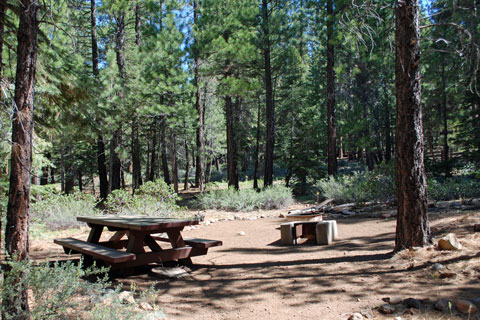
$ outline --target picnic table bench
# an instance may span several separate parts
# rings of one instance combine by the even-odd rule
[[[71,238],[54,239],[54,243],[63,246],[65,253],[79,253],[83,255],[87,263],[91,263],[93,259],[101,261],[113,269],[123,269],[155,263],[177,260],[185,264],[191,264],[191,257],[207,254],[209,248],[222,245],[222,241],[203,239],[183,239],[181,232],[185,226],[198,224],[198,220],[192,220],[165,218],[124,216],[109,215],[94,217],[77,217],[78,221],[86,222],[91,229],[87,241]],[[116,233],[106,241],[99,241],[105,228]],[[170,242],[170,247],[163,247],[157,242]],[[160,233],[166,234],[166,236],[154,235]]]

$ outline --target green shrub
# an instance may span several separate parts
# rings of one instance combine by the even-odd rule
[[[385,202],[395,200],[395,181],[394,176],[393,163],[390,164],[382,164],[378,166],[372,172],[355,172],[351,175],[347,175],[335,177],[330,177],[319,181],[316,186],[319,192],[326,198],[334,198],[338,203],[354,202],[359,203],[371,201],[378,201]]]
[[[96,208],[96,198],[92,195],[87,194],[80,192],[75,192],[71,194],[58,194],[52,193],[44,195],[42,199],[31,203],[31,219],[33,223],[43,224],[44,225],[51,229],[60,229],[72,227],[77,227],[82,224],[76,220],[76,216],[93,216],[101,213]]]
[[[203,193],[198,197],[200,205],[203,209],[218,209],[238,211],[251,211],[259,209],[275,209],[288,207],[293,201],[291,190],[285,186],[279,185],[273,185],[259,192],[256,191],[252,188],[236,190],[232,188],[221,190],[215,190]]]
[[[474,178],[462,177],[453,177],[445,179],[443,182],[441,182],[435,179],[428,179],[428,195],[430,199],[438,201],[445,200],[462,199],[469,198],[480,197],[480,180]]]
[[[46,263],[36,266],[27,261],[17,262],[10,261],[5,264],[9,267],[3,270],[3,280],[0,284],[2,299],[9,297],[14,299],[17,311],[22,311],[19,307],[21,302],[18,298],[19,288],[25,288],[30,292],[29,311],[23,313],[19,318],[42,319],[140,319],[148,318],[153,312],[156,320],[164,315],[156,308],[154,296],[152,293],[153,287],[140,296],[140,300],[147,301],[153,307],[153,311],[144,311],[139,309],[136,298],[135,304],[124,304],[119,297],[120,291],[120,285],[116,290],[108,289],[110,285],[105,278],[98,278],[99,275],[106,273],[107,269],[90,268],[84,269],[82,263],[76,264],[70,261],[61,264],[55,263],[52,267]],[[2,311],[7,314],[7,319],[12,318],[13,314],[8,314],[9,310],[5,310],[2,304]],[[86,277],[97,277],[95,282],[82,280]]]
[[[169,186],[162,180],[157,180],[154,182],[148,182],[139,187],[136,191],[134,196],[128,191],[121,189],[115,190],[110,194],[108,196],[105,205],[107,212],[111,213],[129,215],[169,216],[173,212],[179,209],[175,202],[180,199],[171,186]]]

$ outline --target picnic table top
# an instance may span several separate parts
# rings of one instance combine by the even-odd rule
[[[85,222],[89,224],[111,227],[114,227],[132,230],[148,231],[160,229],[179,228],[190,225],[195,225],[199,223],[199,221],[195,220],[172,218],[156,217],[134,216],[104,215],[102,216],[97,216],[89,217],[81,216],[77,217],[77,221]]]

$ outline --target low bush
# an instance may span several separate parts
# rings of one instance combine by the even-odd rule
[[[92,268],[85,269],[81,263],[75,264],[69,261],[63,264],[55,263],[52,267],[46,263],[36,266],[26,261],[18,262],[8,261],[2,273],[3,278],[0,284],[2,299],[14,300],[14,304],[6,307],[2,305],[2,314],[5,314],[7,319],[13,318],[12,311],[16,309],[16,318],[45,319],[146,319],[154,313],[155,319],[164,318],[162,314],[155,305],[154,294],[149,294],[153,289],[148,290],[140,296],[140,299],[152,305],[153,311],[143,311],[138,307],[137,302],[126,304],[120,298],[120,286],[115,290],[109,289],[110,285],[105,278],[98,278],[101,274],[105,274],[106,269]],[[22,312],[20,306],[22,302],[18,294],[19,288],[26,288],[29,293],[29,310]],[[85,277],[94,277],[98,280],[93,282],[84,280]]]
[[[324,197],[333,198],[340,203],[353,202],[360,203],[370,201],[377,201],[384,202],[396,200],[395,187],[395,175],[393,165],[380,165],[371,172],[357,172],[351,175],[326,178],[318,182],[316,186],[319,191]],[[470,171],[469,175],[455,176],[448,178],[429,178],[427,185],[429,199],[436,201],[480,197],[480,180],[472,176]]]
[[[39,200],[31,203],[31,219],[33,223],[41,224],[44,225],[50,229],[61,229],[80,226],[82,224],[76,220],[76,216],[91,216],[100,214],[100,211],[96,209],[97,202],[95,196],[76,191],[71,194],[60,194],[52,193],[46,194]]]
[[[340,203],[352,202],[361,203],[369,201],[374,201],[387,202],[395,199],[395,184],[393,164],[382,164],[370,172],[355,172],[351,175],[347,175],[335,177],[330,177],[319,181],[316,186],[319,192],[326,198],[333,198]]]
[[[430,199],[438,201],[445,200],[449,200],[471,198],[480,197],[480,180],[475,178],[463,177],[450,177],[452,178],[447,178],[442,181],[434,179],[428,179],[428,195]]]
[[[157,180],[154,182],[147,182],[139,187],[136,191],[134,195],[127,191],[122,189],[115,190],[110,194],[109,194],[105,203],[105,208],[109,213],[113,213],[127,215],[169,216],[180,208],[176,205],[176,201],[180,199],[171,186],[167,185],[163,180]]]
[[[259,192],[258,192],[252,188],[236,190],[232,188],[221,190],[215,190],[203,193],[198,198],[200,205],[203,209],[219,209],[237,211],[251,211],[259,209],[275,209],[288,207],[293,201],[292,193],[290,189],[281,185],[273,185]]]

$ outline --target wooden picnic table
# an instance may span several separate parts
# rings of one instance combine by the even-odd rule
[[[146,265],[152,263],[159,263],[176,260],[186,264],[191,264],[191,256],[206,255],[209,247],[222,245],[222,241],[202,239],[183,239],[181,232],[185,226],[199,224],[198,220],[136,216],[105,215],[90,217],[77,217],[78,221],[86,222],[91,229],[87,241],[71,238],[55,239],[54,242],[64,247],[65,252],[81,253],[88,262],[94,259],[100,260],[114,269],[122,269]],[[99,241],[105,228],[115,232],[108,241]],[[161,246],[159,242],[169,242],[170,246]],[[164,232],[167,236],[154,235]]]

